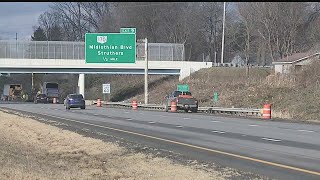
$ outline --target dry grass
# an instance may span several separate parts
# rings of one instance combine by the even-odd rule
[[[142,75],[87,75],[86,78],[86,99],[95,99],[99,98],[103,99],[104,97],[103,93],[102,92],[102,84],[106,83],[110,83],[111,88],[111,92],[110,97],[106,97],[106,100],[117,101],[122,101],[128,99],[133,96],[144,92],[144,76]],[[166,76],[158,75],[152,75],[150,76],[149,77],[149,83],[155,83],[165,77]]]
[[[149,103],[162,103],[163,99],[166,94],[175,90],[177,84],[188,84],[190,89],[193,94],[199,101],[200,106],[242,107],[247,108],[262,108],[265,103],[272,103],[273,117],[303,120],[320,120],[320,70],[320,61],[313,64],[304,68],[306,69],[299,73],[291,74],[288,76],[273,75],[273,70],[269,69],[250,68],[250,78],[246,77],[244,68],[217,68],[215,67],[201,70],[193,74],[189,77],[180,82],[176,79],[169,80],[149,91]],[[213,104],[213,92],[219,92],[219,101]],[[142,93],[132,98],[136,98],[141,102],[145,101]]]
[[[228,172],[223,173],[209,170],[198,169],[194,167],[189,167],[177,164],[173,164],[170,160],[163,158],[151,158],[151,156],[142,154],[133,154],[113,143],[107,143],[100,140],[84,137],[78,134],[41,123],[26,117],[22,117],[15,115],[11,115],[0,111],[0,179],[99,179],[200,179],[223,179],[228,176]]]

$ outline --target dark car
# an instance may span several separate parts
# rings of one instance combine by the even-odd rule
[[[78,108],[85,109],[85,101],[82,94],[71,94],[67,95],[67,96],[64,101],[64,106],[65,104],[66,109],[74,108]]]
[[[48,103],[48,96],[47,98],[46,94],[37,94],[34,100],[34,102],[35,104],[40,103]]]

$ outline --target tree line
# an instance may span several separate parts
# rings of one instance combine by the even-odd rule
[[[147,37],[149,42],[158,43],[184,43],[186,60],[220,62],[221,51],[223,2],[100,2],[53,2],[50,9],[39,16],[39,25],[35,30],[31,40],[50,41],[84,41],[85,32],[119,32],[121,27],[137,27],[137,40]],[[241,56],[249,64],[266,65],[281,58],[300,52],[304,52],[316,47],[320,37],[316,30],[320,27],[319,15],[320,7],[318,2],[241,2],[233,3],[227,2],[225,30],[225,40],[224,61],[229,62],[237,55]]]

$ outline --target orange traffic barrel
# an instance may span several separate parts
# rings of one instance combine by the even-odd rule
[[[263,119],[271,119],[271,104],[265,104],[263,107]]]
[[[53,104],[56,104],[57,102],[56,98],[53,98]]]
[[[132,110],[137,110],[138,106],[137,105],[137,100],[133,100],[132,103]]]
[[[97,101],[97,107],[102,107],[102,104],[100,98],[98,98]]]
[[[177,112],[177,102],[175,101],[171,101],[171,112]]]

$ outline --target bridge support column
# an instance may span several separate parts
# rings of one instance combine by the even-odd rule
[[[83,95],[84,99],[85,97],[85,74],[79,74],[78,85],[79,92],[78,93]]]
[[[190,68],[183,67],[185,68],[181,68],[180,71],[179,81],[181,81],[185,78],[190,76],[193,71],[193,70],[190,66]]]

